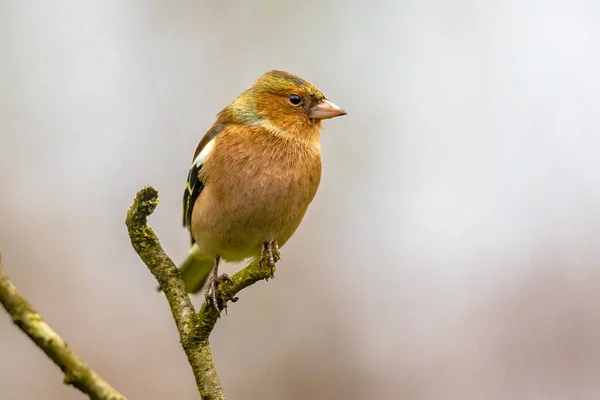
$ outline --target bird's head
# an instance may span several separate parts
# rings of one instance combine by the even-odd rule
[[[278,130],[287,134],[299,134],[305,130],[318,130],[321,126],[321,120],[346,115],[344,110],[327,100],[323,93],[316,87],[307,81],[288,72],[273,70],[264,74],[254,83],[252,87],[240,95],[228,108],[234,118],[244,124],[263,126],[268,129],[274,131]]]

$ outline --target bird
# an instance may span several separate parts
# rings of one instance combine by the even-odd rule
[[[220,311],[227,308],[227,299],[223,299],[218,288],[221,283],[230,279],[226,274],[219,275],[219,261],[235,262],[250,258],[258,258],[261,267],[273,269],[280,256],[280,249],[296,231],[317,191],[320,182],[322,170],[320,136],[323,120],[345,115],[346,111],[328,100],[317,87],[300,77],[285,71],[273,70],[265,73],[218,114],[212,126],[201,139],[194,153],[188,174],[183,197],[183,226],[189,230],[191,238],[191,249],[180,269],[187,293],[197,293],[205,286],[206,301]]]

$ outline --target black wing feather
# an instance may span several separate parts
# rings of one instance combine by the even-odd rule
[[[198,167],[193,163],[189,171],[186,184],[186,188],[184,192],[183,201],[184,212],[183,213],[183,223],[184,227],[191,228],[191,219],[193,207],[194,203],[204,187],[204,183],[199,179],[199,175],[202,165]]]
[[[189,170],[183,197],[183,226],[188,228],[191,235],[191,223],[193,207],[196,200],[204,188],[204,182],[200,179],[199,175],[203,165],[196,165],[195,159],[209,142],[226,127],[222,124],[215,124],[204,136],[200,142],[194,156],[194,160],[193,160]],[[191,241],[193,246],[195,241],[192,236]]]

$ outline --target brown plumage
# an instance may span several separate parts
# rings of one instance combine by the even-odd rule
[[[250,256],[259,254],[262,244],[267,240],[276,240],[281,247],[296,230],[317,190],[321,175],[320,147],[317,133],[316,138],[298,140],[275,136],[262,127],[244,127],[234,126],[221,132],[215,140],[215,144],[200,173],[200,179],[207,183],[195,202],[192,217],[192,234],[203,254],[213,257],[219,256],[228,261],[239,261]]]
[[[271,71],[259,78],[252,87],[242,94],[219,114],[213,126],[201,140],[195,153],[184,196],[184,223],[190,230],[195,246],[181,269],[188,290],[192,292],[200,290],[206,278],[207,266],[211,259],[216,264],[206,297],[219,309],[225,307],[225,302],[219,299],[217,269],[219,260],[239,261],[245,258],[262,256],[267,266],[272,267],[278,255],[278,247],[283,246],[296,230],[317,190],[321,175],[320,136],[321,120],[345,114],[343,110],[326,100],[325,96],[313,85],[294,75],[280,71]]]

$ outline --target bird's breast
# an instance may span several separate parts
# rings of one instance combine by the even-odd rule
[[[296,230],[316,192],[320,181],[321,173],[320,147],[318,143],[300,142],[282,143],[272,138],[263,139],[249,143],[233,140],[222,141],[227,144],[219,148],[220,143],[216,142],[212,153],[206,164],[206,181],[204,190],[198,198],[194,207],[192,225],[192,232],[201,247],[207,247],[206,252],[218,254],[227,260],[234,261],[258,254],[260,247],[265,240],[276,239],[281,247]]]

